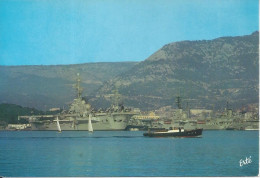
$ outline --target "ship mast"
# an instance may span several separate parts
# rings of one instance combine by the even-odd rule
[[[189,102],[188,101],[186,105],[187,115],[189,119],[190,117],[190,109]]]
[[[118,108],[121,101],[120,102],[121,98],[121,95],[119,94],[118,87],[119,89],[118,84],[115,84],[115,89],[113,91],[114,95],[112,100],[113,104],[112,102],[113,106],[113,107]]]
[[[81,78],[80,80],[80,75],[81,74],[77,73],[77,83],[75,89],[76,87],[77,93],[77,98],[81,98],[82,90],[83,90],[81,86],[80,88],[80,84]]]
[[[181,97],[179,96],[176,97],[176,102],[178,109],[182,109],[181,104]]]
[[[114,105],[117,106],[119,105],[119,102],[120,96],[118,92],[118,91],[117,87],[114,92]]]
[[[182,109],[182,108],[181,104],[182,106],[181,101],[182,103],[181,99],[182,101],[180,94],[181,96],[180,91],[179,89],[179,93],[176,97],[175,102],[178,108],[178,109]]]

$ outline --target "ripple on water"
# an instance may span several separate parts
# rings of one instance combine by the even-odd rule
[[[147,138],[142,136],[143,132],[94,132],[92,135],[87,132],[63,132],[60,134],[53,132],[44,131],[46,132],[0,132],[0,175],[5,176],[48,176],[46,177],[73,176],[254,176],[258,174],[259,159],[258,142],[258,132],[254,131],[250,132],[228,131],[203,131],[203,138],[191,138],[187,139],[171,138]],[[250,156],[252,157],[253,163],[241,167],[239,165],[239,160]]]

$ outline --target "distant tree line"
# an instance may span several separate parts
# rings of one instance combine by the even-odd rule
[[[18,116],[27,115],[34,115],[45,114],[49,114],[53,112],[47,111],[48,112],[42,111],[40,111],[34,108],[24,107],[18,105],[12,104],[7,104],[3,103],[5,104],[0,104],[0,125],[5,126],[9,124],[16,124],[20,123],[23,124],[28,123],[28,121],[24,119],[22,119],[18,121]]]

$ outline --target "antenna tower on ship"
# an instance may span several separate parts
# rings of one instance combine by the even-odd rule
[[[176,97],[176,102],[178,109],[182,109],[181,104],[181,97],[179,96]]]
[[[80,98],[81,98],[81,96],[83,89],[84,88],[80,87],[80,83],[81,79],[80,80],[80,75],[81,74],[77,73],[77,83],[75,89],[76,87],[77,93],[77,97]]]
[[[176,106],[177,104],[178,109],[182,109],[181,103],[182,101],[180,100],[182,100],[180,95],[182,94],[180,94],[181,92],[179,88],[179,93],[176,98],[175,100]]]
[[[186,105],[187,115],[189,119],[190,117],[190,109],[189,102],[187,102]]]
[[[114,105],[117,106],[119,105],[120,99],[120,95],[118,91],[118,87],[116,85],[116,89],[114,91]]]

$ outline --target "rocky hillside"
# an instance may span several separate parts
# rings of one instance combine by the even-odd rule
[[[73,88],[76,78],[76,74],[80,73],[84,90],[83,95],[88,96],[89,101],[95,108],[104,107],[108,107],[114,99],[112,94],[117,90],[121,95],[120,99],[125,105],[133,107],[138,107],[144,110],[156,109],[165,106],[172,106],[176,108],[175,101],[176,96],[180,95],[183,98],[182,107],[186,107],[187,102],[189,102],[189,107],[195,108],[202,107],[210,109],[217,109],[225,107],[225,103],[228,101],[232,108],[238,108],[246,104],[258,103],[259,80],[258,75],[259,67],[258,62],[259,50],[259,33],[255,32],[250,35],[233,37],[223,37],[212,40],[190,41],[175,42],[164,46],[147,59],[141,62],[103,63],[94,63],[71,65],[43,66],[0,66],[0,103],[10,103],[44,110],[54,107],[62,107],[67,105],[72,101],[76,94]]]
[[[84,87],[83,95],[89,95],[94,92],[105,82],[124,72],[135,65],[136,65],[136,62],[119,62],[117,63],[94,63],[71,65],[43,66],[0,66],[0,103],[10,103],[30,107],[32,107],[44,110],[54,107],[61,107],[65,106],[72,101],[76,94],[73,85],[76,83],[77,73],[80,73],[83,89]]]
[[[98,92],[98,96],[105,96],[117,88],[122,95],[122,99],[126,105],[148,109],[153,109],[168,105],[174,105],[174,99],[177,95],[181,95],[185,100],[189,102],[190,107],[203,107],[211,109],[217,109],[223,107],[228,100],[233,108],[252,103],[258,103],[258,86],[259,80],[258,76],[259,36],[259,32],[255,32],[250,35],[234,37],[223,37],[212,40],[192,41],[185,41],[168,44],[164,46],[147,59],[134,66],[129,70],[123,74],[105,83]],[[103,103],[101,99],[96,99],[92,102]]]

